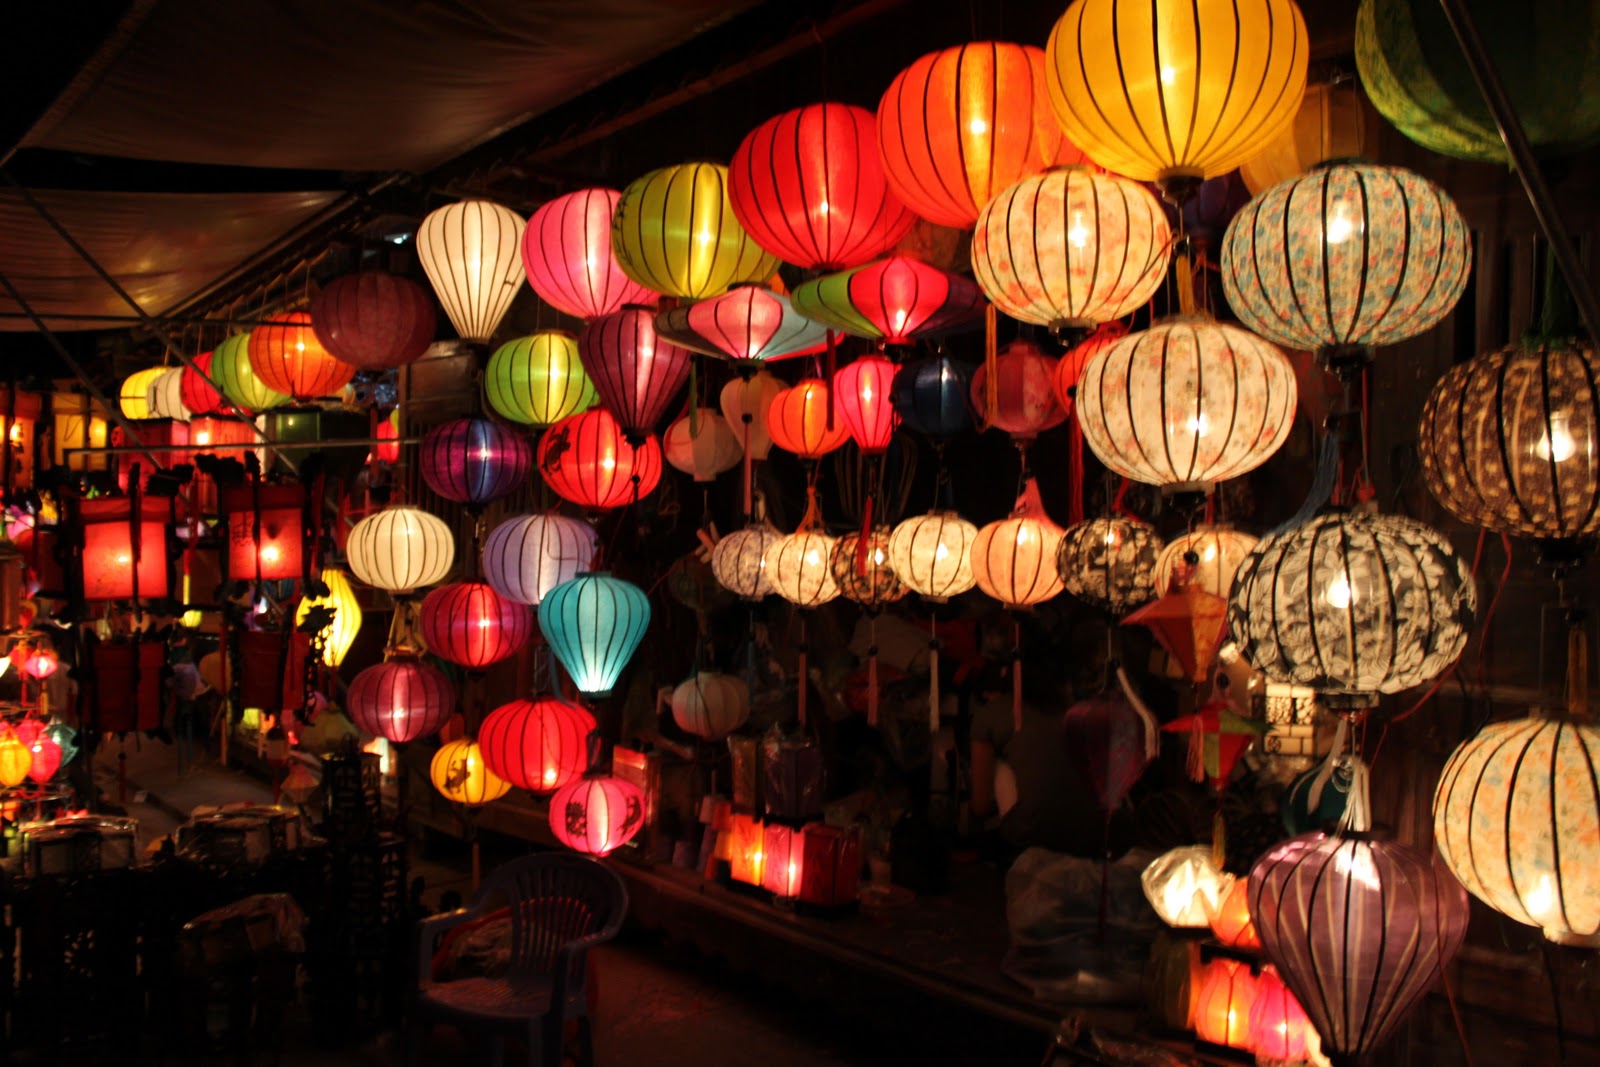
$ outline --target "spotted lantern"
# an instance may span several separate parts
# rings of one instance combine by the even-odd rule
[[[606,188],[586,188],[552,199],[535,210],[524,231],[521,252],[528,283],[541,298],[561,312],[587,321],[621,309],[625,305],[655,305],[658,295],[629,278],[616,261],[611,246],[613,218],[622,193]]]
[[[629,278],[656,293],[687,300],[698,300],[718,295],[739,282],[763,282],[776,272],[780,260],[764,251],[739,223],[728,200],[728,169],[713,163],[689,163],[648,172],[625,188],[613,216],[611,242],[618,265]]]
[[[890,529],[885,526],[875,527],[864,539],[859,531],[846,534],[836,539],[831,558],[831,566],[834,579],[844,597],[871,610],[905,597],[909,589],[897,576],[890,559]]]
[[[778,536],[767,548],[764,555],[764,571],[773,591],[786,600],[802,608],[817,607],[840,596],[840,590],[832,569],[832,557],[836,541],[833,537],[813,529],[802,529],[792,534]]]
[[[1112,517],[1094,519],[1067,527],[1061,537],[1056,559],[1058,570],[1065,590],[1079,599],[1115,614],[1123,614],[1156,595],[1155,577],[1157,560],[1162,550],[1162,540],[1149,525],[1124,518]]]
[[[508,342],[495,350],[488,363],[484,376],[486,400],[496,413],[515,422],[538,427],[548,426],[568,416],[587,410],[597,402],[598,395],[583,366],[576,338],[564,331],[548,330]]]

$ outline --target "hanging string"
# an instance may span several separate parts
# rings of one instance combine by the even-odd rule
[[[1339,765],[1347,743],[1349,730],[1349,718],[1340,714],[1335,735],[1328,754],[1318,769],[1307,790],[1306,797],[1308,810],[1317,811],[1325,789]]]
[[[873,610],[868,613],[869,623],[868,670],[867,687],[867,717],[869,726],[874,727],[878,725],[879,698],[878,677],[877,611]]]
[[[1589,670],[1588,665],[1588,643],[1586,631],[1580,616],[1576,616],[1568,631],[1567,650],[1567,670],[1565,690],[1565,704],[1567,715],[1574,720],[1583,721],[1587,719],[1588,709]]]
[[[998,323],[997,310],[993,304],[988,304],[985,311],[985,348],[984,352],[985,382],[985,395],[983,429],[993,425],[998,415],[998,376],[997,365]]]
[[[1069,419],[1069,479],[1071,486],[1068,514],[1069,524],[1077,524],[1084,521],[1085,470],[1084,459],[1084,439],[1081,424],[1075,415]]]
[[[937,626],[937,616],[930,612],[929,663],[929,719],[930,733],[937,734],[940,728],[940,716],[942,700],[940,690],[940,645]]]
[[[1012,676],[1013,726],[1015,733],[1020,733],[1023,723],[1023,668],[1021,627],[1020,618],[1013,615]]]
[[[807,724],[808,686],[808,663],[807,620],[805,609],[799,611],[800,640],[797,646],[797,658],[798,680],[797,688],[798,722],[803,729]]]

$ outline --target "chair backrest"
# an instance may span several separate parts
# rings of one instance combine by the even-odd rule
[[[571,853],[532,854],[498,867],[486,877],[476,897],[481,900],[499,897],[509,910],[511,938],[507,975],[547,974],[553,969],[556,952],[563,946],[593,933],[612,938],[619,931],[627,910],[626,886],[615,872],[597,860]]]

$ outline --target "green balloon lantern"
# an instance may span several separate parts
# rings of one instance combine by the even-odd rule
[[[599,397],[581,362],[576,339],[564,331],[548,330],[513,340],[499,347],[490,358],[484,375],[487,400],[492,409],[504,417],[522,424],[544,427],[591,408]]]
[[[213,352],[210,374],[226,398],[238,407],[254,412],[266,411],[290,403],[291,397],[270,388],[256,376],[249,358],[250,331],[232,335],[216,346]]]

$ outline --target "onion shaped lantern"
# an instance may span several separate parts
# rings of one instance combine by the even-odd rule
[[[30,739],[23,741],[30,757],[28,779],[37,785],[44,785],[53,778],[63,762],[61,747],[48,735],[41,731]]]
[[[135,372],[124,380],[119,390],[119,406],[124,416],[135,421],[153,417],[149,405],[149,388],[156,380],[170,368],[158,365]]]
[[[1159,202],[1146,188],[1131,180],[1078,167],[1053,170],[1009,186],[986,205],[976,221],[971,249],[974,274],[984,293],[998,309],[1014,319],[1056,329],[1085,330],[1143,308],[1164,281],[1172,242],[1171,228]]]
[[[538,296],[561,312],[587,321],[619,310],[626,305],[655,305],[658,295],[626,276],[613,255],[611,241],[613,218],[622,193],[608,188],[585,188],[556,198],[540,206],[528,221],[520,249],[528,283]]]
[[[1375,156],[1378,137],[1376,113],[1366,102],[1355,79],[1346,79],[1307,86],[1301,104],[1289,126],[1257,154],[1239,166],[1240,177],[1251,195],[1257,195],[1280,182],[1299,177],[1314,165],[1330,160]]]
[[[532,460],[532,448],[523,434],[503,423],[483,417],[467,417],[453,420],[432,428],[425,435],[420,448],[421,474],[428,487],[445,499],[477,509],[518,489],[526,482]]]
[[[552,833],[565,846],[583,854],[604,857],[633,838],[644,823],[644,794],[631,783],[610,775],[586,775],[560,789],[550,800],[549,817]]]
[[[1600,730],[1591,724],[1536,714],[1527,718],[1490,724],[1455,750],[1441,775],[1433,800],[1434,838],[1445,864],[1469,892],[1512,920],[1540,928],[1551,942],[1590,948],[1600,947],[1600,796],[1594,785],[1600,778]]]
[[[396,656],[359,672],[351,681],[346,695],[346,708],[353,723],[367,733],[383,738],[392,744],[403,744],[435,735],[455,711],[455,692],[449,680],[441,670],[413,656]]]
[[[752,284],[740,284],[724,294],[685,306],[681,305],[659,312],[655,318],[658,336],[702,354],[724,358],[741,365],[818,352],[826,345],[827,328],[797,312],[786,296]]]
[[[256,375],[249,354],[250,331],[231,335],[215,347],[211,367],[211,376],[231,403],[248,412],[261,412],[288,404],[292,400],[288,395],[270,387]]]
[[[325,568],[320,575],[320,580],[328,590],[327,595],[302,598],[296,610],[295,621],[297,626],[304,622],[313,608],[328,608],[334,613],[332,619],[320,633],[322,644],[322,661],[327,667],[335,668],[341,665],[353,644],[363,622],[363,613],[353,587],[344,571],[337,568]]]
[[[1210,491],[1216,482],[1247,474],[1271,457],[1289,436],[1298,402],[1294,370],[1283,352],[1242,329],[1202,319],[1176,318],[1125,338],[1093,357],[1084,368],[1076,392],[1077,415],[1089,447],[1108,469],[1136,481],[1159,486],[1168,491]]]
[[[450,527],[441,519],[416,507],[397,505],[384,509],[361,520],[349,532],[346,543],[346,554],[352,573],[365,584],[394,593],[406,593],[441,582],[449,573],[454,563],[454,538]]]
[[[576,338],[562,331],[548,330],[511,341],[497,348],[489,360],[484,376],[486,399],[496,413],[515,422],[538,427],[548,426],[568,416],[587,410],[597,402],[598,395],[582,363]]]
[[[836,271],[864,264],[892,248],[915,224],[915,216],[888,188],[877,146],[876,119],[871,111],[853,105],[829,102],[801,107],[768,119],[745,136],[733,154],[728,171],[728,195],[735,217],[762,249],[802,269]]]
[[[184,367],[165,370],[151,381],[147,391],[146,404],[150,417],[170,419],[180,422],[187,422],[192,413],[183,405],[182,382]],[[88,440],[83,438],[83,443],[87,444]]]
[[[8,731],[0,736],[0,789],[8,789],[18,787],[27,779],[32,766],[32,756],[27,747],[14,733]]]
[[[256,378],[269,389],[289,396],[298,402],[337,394],[353,379],[356,368],[337,359],[323,347],[314,330],[311,317],[306,311],[286,313],[254,329],[249,333],[248,347],[249,361]]]
[[[756,461],[767,459],[772,442],[767,430],[766,419],[773,400],[785,387],[781,381],[766,371],[761,371],[753,375],[733,379],[724,386],[719,396],[721,411],[746,455]]]
[[[583,365],[602,402],[628,434],[640,435],[652,432],[689,376],[691,356],[687,350],[657,337],[653,312],[646,308],[628,307],[589,322],[577,337]]]
[[[1430,329],[1454,308],[1466,289],[1472,261],[1470,233],[1452,200],[1436,185],[1401,167],[1338,162],[1318,166],[1302,177],[1273,186],[1249,202],[1230,223],[1221,249],[1221,274],[1227,302],[1244,325],[1272,342],[1295,349],[1317,351],[1325,364],[1336,371],[1359,366],[1372,346],[1397,343]]]
[[[898,577],[892,565],[889,551],[890,529],[880,525],[864,536],[858,530],[836,538],[830,564],[835,582],[844,598],[872,610],[881,609],[884,605],[903,598],[910,590]]]
[[[1119,322],[1103,324],[1087,339],[1075,345],[1055,361],[1052,373],[1052,386],[1054,394],[1062,410],[1069,414],[1075,409],[1077,387],[1084,368],[1093,357],[1104,351],[1127,335],[1128,329]]]
[[[1115,614],[1123,614],[1156,595],[1155,574],[1162,543],[1158,534],[1146,524],[1119,517],[1093,519],[1067,527],[1062,534],[1056,558],[1057,567],[1064,587],[1074,597]]]
[[[837,371],[831,384],[836,393],[837,414],[844,422],[850,435],[863,453],[869,455],[881,454],[887,450],[900,419],[892,401],[893,384],[900,368],[889,359],[876,355],[863,355]]]
[[[750,711],[748,686],[744,681],[731,675],[710,671],[701,671],[679,685],[671,692],[670,707],[674,722],[684,732],[708,741],[720,741],[747,721]]]
[[[561,420],[541,436],[537,451],[538,471],[557,496],[592,510],[603,510],[633,504],[652,493],[659,482],[662,471],[662,450],[654,435],[648,435],[636,444],[629,439],[609,410],[598,408]]]
[[[194,357],[191,365],[185,365],[179,372],[180,394],[182,405],[191,417],[228,413],[232,407],[221,394],[202,375],[210,376],[213,359],[213,352],[205,352]]]
[[[714,576],[723,587],[747,600],[758,600],[774,592],[766,567],[766,552],[782,536],[769,525],[761,523],[751,525],[719,539],[712,552],[711,563]]]
[[[841,447],[850,436],[849,428],[842,418],[830,418],[829,385],[819,379],[804,379],[788,389],[782,390],[773,397],[767,410],[766,430],[773,444],[804,459],[816,459]]]
[[[890,564],[897,578],[914,592],[931,601],[941,603],[972,588],[975,582],[972,566],[972,552],[979,529],[953,511],[937,511],[903,521],[893,529],[888,544]]]
[[[836,539],[826,534],[807,527],[792,534],[777,536],[764,552],[764,572],[773,592],[798,607],[814,608],[837,598],[841,592],[833,573],[832,560]]]
[[[1006,432],[1016,441],[1031,442],[1039,433],[1065,422],[1069,412],[1056,401],[1051,385],[1057,361],[1031,342],[1019,339],[1008,344],[996,357],[994,391],[996,403],[987,423]],[[988,365],[979,365],[972,375],[971,396],[973,407],[981,412],[986,410],[986,402],[990,387]]]
[[[440,207],[424,217],[416,233],[417,256],[444,310],[462,341],[488,343],[526,278],[519,250],[526,225],[520,216],[505,207],[485,200],[469,200]]]
[[[1233,959],[1218,958],[1211,961],[1204,970],[1195,1005],[1194,1026],[1196,1037],[1203,1042],[1251,1051],[1249,1019],[1257,996],[1258,981],[1248,964]]]
[[[1243,0],[1226,6],[1201,0],[1158,0],[1152,5],[1119,0],[1075,0],[1053,27],[1046,46],[1046,80],[1050,103],[1066,135],[1098,164],[1135,180],[1193,184],[1228,172],[1255,155],[1292,121],[1306,85],[1309,45],[1304,19],[1293,0]]]
[[[612,250],[619,266],[630,279],[657,293],[689,301],[718,295],[739,282],[763,282],[776,272],[780,259],[764,251],[739,223],[728,200],[728,169],[713,163],[688,163],[651,171],[624,188],[614,214],[611,235]]]
[[[1248,883],[1246,879],[1236,878],[1223,896],[1208,913],[1208,923],[1214,937],[1223,946],[1244,951],[1257,952],[1260,948],[1259,938],[1251,921],[1248,906]]]
[[[1225,526],[1203,525],[1170,541],[1162,551],[1156,563],[1154,590],[1161,595],[1175,588],[1196,585],[1212,596],[1227,598],[1231,591],[1234,578],[1240,566],[1258,542],[1258,538]]]
[[[891,400],[902,421],[912,429],[935,438],[948,438],[969,429],[972,424],[972,413],[967,396],[973,369],[971,365],[941,354],[903,366],[895,378],[891,393]]]
[[[511,784],[492,772],[486,764],[482,750],[477,741],[461,738],[446,743],[435,753],[430,763],[430,779],[437,790],[448,800],[470,807],[480,806],[500,798],[510,792]]]
[[[1019,514],[986,525],[978,530],[972,546],[971,565],[976,585],[983,592],[1008,608],[1025,608],[1053,598],[1062,591],[1063,585],[1056,564],[1063,531],[1046,517]]]
[[[717,475],[738,465],[743,455],[737,438],[721,415],[709,408],[700,408],[693,416],[686,414],[672,424],[663,438],[663,451],[668,462],[675,468],[692,476],[696,482],[712,482]]]
[[[493,709],[485,718],[477,736],[488,770],[515,786],[539,794],[549,794],[580,778],[587,767],[588,739],[598,727],[590,712],[569,702],[546,696],[530,700],[517,700]]]
[[[431,590],[423,599],[420,610],[421,633],[428,650],[442,659],[472,671],[480,671],[515,654],[525,646],[533,630],[533,618],[526,605],[500,596],[491,586],[482,582],[468,581],[447,584]]]
[[[1476,589],[1469,569],[1442,535],[1418,521],[1391,515],[1330,514],[1262,540],[1240,566],[1231,595],[1228,625],[1243,658],[1271,682],[1310,686],[1328,698],[1359,706],[1374,704],[1378,693],[1394,693],[1433,680],[1449,666],[1465,647],[1476,602]]]
[[[339,360],[360,370],[381,371],[409,364],[422,356],[434,339],[437,323],[433,299],[426,289],[410,279],[374,269],[340,277],[328,282],[312,301],[309,310],[315,333],[324,348]]]
[[[483,571],[488,584],[502,596],[521,604],[535,605],[553,589],[591,568],[597,549],[597,536],[593,527],[579,520],[551,512],[508,519],[494,528],[485,540],[483,548]]]
[[[647,595],[635,585],[601,573],[584,574],[551,590],[538,604],[539,625],[550,648],[581,694],[606,695],[612,691],[647,630],[652,613]]]
[[[921,337],[931,337],[975,326],[985,301],[978,286],[963,277],[908,257],[896,255],[867,265],[817,278],[795,288],[790,301],[800,313],[838,331],[890,345],[906,345]]]

